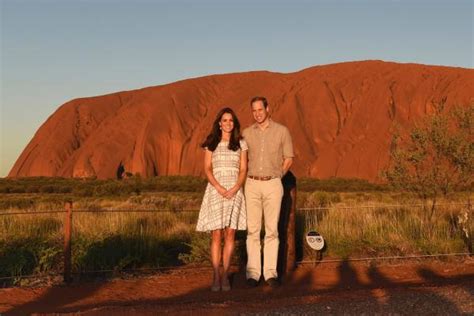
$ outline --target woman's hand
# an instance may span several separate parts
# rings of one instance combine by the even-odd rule
[[[215,188],[220,195],[226,198],[226,196],[228,192],[228,190],[227,190],[222,186],[221,185],[217,185],[216,187],[215,185]]]
[[[232,199],[239,190],[240,188],[240,186],[236,185],[235,186],[228,190],[224,196],[224,197],[228,199]]]

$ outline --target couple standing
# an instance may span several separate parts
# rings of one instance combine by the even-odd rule
[[[283,193],[281,178],[290,168],[294,156],[291,137],[287,128],[271,120],[267,100],[263,97],[254,97],[250,103],[255,123],[240,133],[240,123],[231,108],[224,108],[218,113],[211,132],[201,146],[205,149],[204,170],[209,181],[204,196],[197,225],[197,231],[210,231],[212,236],[211,245],[211,259],[214,272],[212,291],[230,291],[228,274],[235,243],[235,231],[248,229],[246,242],[248,259],[246,271],[247,286],[256,287],[260,279],[262,269],[260,235],[263,214],[265,229],[265,235],[263,263],[263,275],[266,283],[272,287],[278,287],[277,262],[279,242],[278,235],[278,224]],[[222,257],[223,264],[223,273],[220,277],[219,268]],[[221,251],[221,241],[224,237],[224,246]],[[242,189],[245,183],[245,196]]]

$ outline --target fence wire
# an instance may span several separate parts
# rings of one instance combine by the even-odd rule
[[[376,257],[353,258],[339,259],[312,260],[307,260],[295,262],[297,266],[311,263],[315,264],[334,263],[344,262],[361,261],[373,261],[394,260],[417,259],[423,259],[443,257],[466,256],[471,256],[471,253],[447,253],[443,254],[419,255],[394,256]]]
[[[195,213],[199,212],[199,209],[126,209],[97,209],[73,208],[72,213],[153,213],[157,214],[162,213]],[[365,209],[386,208],[390,209],[395,208],[410,208],[427,206],[427,204],[376,204],[374,205],[365,205],[343,206],[338,206],[336,205],[324,207],[304,207],[296,208],[296,212],[301,211],[307,212],[312,211],[333,210],[356,209]],[[66,210],[50,210],[46,211],[38,211],[16,212],[0,211],[0,216],[23,215],[50,214],[55,214],[66,213]],[[441,204],[436,204],[437,207],[458,206],[466,207],[470,204],[462,203],[443,203]]]
[[[468,252],[463,253],[446,253],[440,254],[418,255],[392,256],[336,259],[314,260],[305,260],[295,262],[296,266],[300,266],[310,264],[320,264],[345,262],[368,261],[398,260],[417,259],[424,259],[446,257],[450,257],[473,256]],[[199,211],[198,209],[98,209],[94,210],[81,208],[76,209],[72,208],[72,213],[152,213],[156,214],[165,213],[195,213]],[[385,208],[390,209],[403,208],[426,207],[428,204],[376,204],[372,205],[342,206],[315,207],[307,208],[296,208],[296,211],[308,212],[313,211],[332,210],[355,209],[366,209]],[[116,270],[112,269],[108,270],[95,270],[76,272],[72,272],[73,275],[82,275],[106,273],[128,273],[152,271],[162,271],[175,269],[177,270],[200,269],[209,269],[209,265],[201,266],[191,265],[193,266],[167,266],[151,268],[143,268]],[[0,212],[0,216],[38,215],[43,214],[66,214],[67,210],[49,210],[45,211],[11,212]],[[60,273],[52,274],[37,274],[18,276],[0,277],[0,280],[23,279],[47,277],[59,277]],[[470,203],[443,203],[435,205],[438,207],[454,206],[471,207]]]

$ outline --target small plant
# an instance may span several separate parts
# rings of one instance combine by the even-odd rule
[[[190,248],[189,253],[183,253],[179,255],[179,259],[186,264],[208,263],[210,262],[210,251],[209,253],[210,245],[210,234],[201,234],[195,233],[197,234],[193,234],[189,242],[185,244]]]

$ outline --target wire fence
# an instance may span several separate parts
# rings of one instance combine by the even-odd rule
[[[65,282],[71,281],[72,275],[82,274],[81,275],[106,273],[125,272],[130,272],[161,271],[173,269],[209,269],[209,266],[201,266],[193,265],[188,267],[184,266],[167,266],[148,268],[138,268],[118,270],[114,269],[95,270],[76,272],[71,271],[71,258],[72,254],[71,250],[73,221],[73,214],[80,213],[149,213],[153,214],[168,213],[197,213],[199,209],[87,209],[83,208],[73,209],[73,203],[68,202],[63,210],[30,211],[20,212],[0,212],[0,217],[9,216],[35,215],[56,214],[65,214],[64,223],[64,243],[63,247],[64,261],[64,265],[63,278]],[[454,253],[445,253],[421,255],[385,256],[381,256],[357,258],[310,260],[294,261],[295,266],[300,266],[310,264],[316,264],[335,263],[347,261],[369,261],[392,260],[421,259],[448,257],[471,256],[472,252],[458,252]],[[339,210],[370,209],[382,209],[387,210],[394,209],[407,208],[426,207],[426,204],[372,204],[368,205],[340,206],[336,205],[322,207],[296,208],[295,212],[305,212]],[[36,278],[36,277],[57,276],[57,274],[44,273],[40,274],[0,277],[0,280]],[[437,207],[466,207],[472,210],[470,200],[466,203],[443,203],[437,204]]]
[[[320,207],[299,207],[295,210],[302,212],[336,210],[371,209],[384,209],[388,211],[392,209],[425,207],[429,206],[426,204],[374,204],[370,205],[361,205],[343,206],[335,205]],[[160,213],[198,213],[199,209],[194,208],[190,209],[181,209],[177,208],[173,209],[98,209],[74,208],[73,213],[154,213],[152,214]],[[0,216],[22,215],[57,214],[62,214],[68,212],[65,210],[57,210],[37,211],[31,210],[33,211],[16,212],[0,211]],[[460,206],[465,207],[468,203],[441,203],[436,205],[436,207],[451,207]]]

